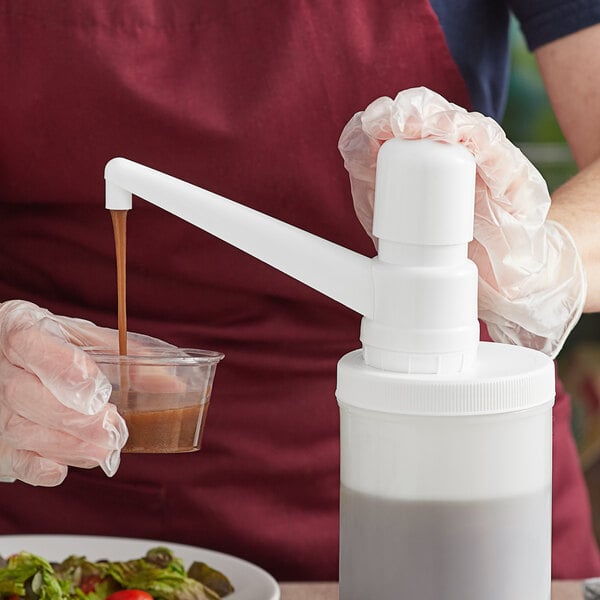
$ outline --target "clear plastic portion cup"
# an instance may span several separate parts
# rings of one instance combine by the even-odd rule
[[[200,450],[204,426],[211,395],[216,366],[224,355],[218,352],[197,349],[163,348],[147,348],[137,354],[120,355],[115,351],[104,348],[88,347],[82,349],[92,357],[112,385],[111,402],[115,405],[127,424],[129,436],[122,452],[137,453],[179,453]]]

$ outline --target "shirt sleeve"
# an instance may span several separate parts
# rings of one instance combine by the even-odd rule
[[[520,23],[525,38],[529,48],[532,51],[543,45],[600,22],[600,2],[596,0],[510,0],[508,4]]]

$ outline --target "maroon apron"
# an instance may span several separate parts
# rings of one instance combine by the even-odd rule
[[[115,274],[110,220],[103,206],[103,167],[112,156],[124,156],[207,188],[365,254],[373,254],[371,243],[354,216],[347,175],[336,147],[339,134],[349,118],[375,98],[421,84],[468,108],[468,95],[432,9],[425,0],[349,0],[345,2],[158,1],[10,0],[0,3],[0,163],[0,299],[24,298],[62,314],[85,317],[105,326],[116,326]],[[337,359],[359,345],[359,315],[145,202],[136,201],[129,219],[128,298],[130,328],[183,346],[219,349],[227,356],[218,369],[202,452],[180,456],[124,455],[118,474],[109,480],[98,470],[72,469],[65,483],[54,490],[4,483],[0,491],[0,534],[33,532],[107,534],[171,540],[226,551],[258,563],[281,579],[337,579],[339,455],[338,414],[334,394]],[[568,401],[562,394],[556,409],[554,574],[566,577],[600,574],[600,566],[591,534],[587,501],[568,424]]]

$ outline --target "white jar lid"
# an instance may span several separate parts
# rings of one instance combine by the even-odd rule
[[[543,353],[526,348],[498,343],[479,342],[476,359],[473,367],[462,373],[442,375],[434,374],[407,374],[373,368],[363,361],[363,350],[356,350],[346,355],[339,361],[336,396],[340,405],[382,412],[419,415],[467,415],[494,414],[522,410],[554,402],[555,390],[555,374],[553,361]]]

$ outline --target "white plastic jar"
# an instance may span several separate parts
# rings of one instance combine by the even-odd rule
[[[481,342],[473,369],[454,375],[403,374],[372,368],[364,363],[361,350],[346,355],[339,363],[337,392],[341,421],[340,600],[418,600],[546,600],[550,599],[552,409],[554,397],[554,363],[543,354],[526,348]]]

